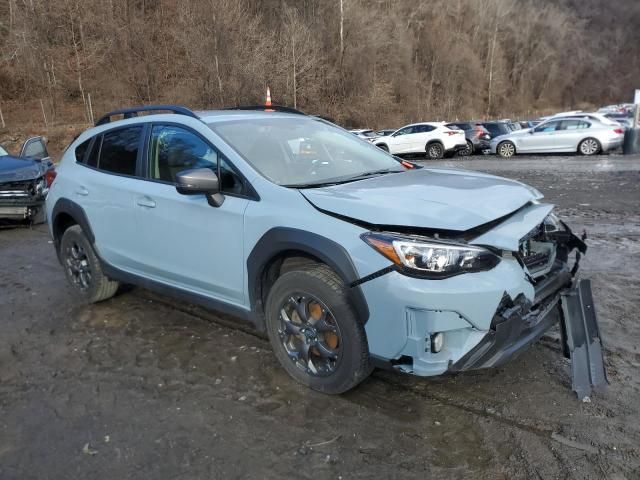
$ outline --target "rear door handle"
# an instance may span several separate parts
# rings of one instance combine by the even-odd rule
[[[156,202],[152,199],[149,197],[145,196],[143,197],[138,197],[137,200],[137,204],[140,206],[150,208],[155,208],[156,206]]]
[[[75,193],[82,196],[87,196],[89,195],[89,191],[83,186],[81,186],[76,189]]]

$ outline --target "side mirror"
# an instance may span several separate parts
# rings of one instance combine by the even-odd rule
[[[210,168],[197,168],[178,172],[176,175],[176,190],[181,194],[186,195],[205,194],[209,204],[214,207],[220,207],[224,201],[224,196],[220,193],[218,176]]]

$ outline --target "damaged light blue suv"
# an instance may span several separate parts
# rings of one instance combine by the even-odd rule
[[[88,303],[113,297],[120,283],[129,283],[188,299],[251,321],[260,331],[265,331],[282,366],[295,380],[325,393],[341,393],[357,385],[378,365],[423,377],[499,365],[540,338],[545,331],[560,321],[567,355],[583,354],[582,367],[574,371],[574,389],[584,392],[602,380],[588,366],[597,363],[597,323],[593,311],[588,281],[574,281],[578,261],[569,263],[571,251],[585,252],[585,244],[554,216],[538,191],[518,182],[470,171],[423,167],[398,159],[329,122],[281,107],[192,112],[182,106],[162,106],[112,111],[77,138],[65,152],[46,202],[49,225],[59,259],[70,283]],[[586,335],[591,340],[580,342],[575,335]]]

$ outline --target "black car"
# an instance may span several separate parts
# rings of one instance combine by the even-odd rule
[[[502,121],[490,121],[486,122],[482,122],[480,123],[489,133],[492,139],[493,138],[510,133],[514,130],[510,126],[510,122]]]
[[[464,131],[467,142],[467,148],[458,152],[458,155],[463,156],[471,155],[475,153],[482,152],[490,149],[489,142],[491,137],[487,129],[477,122],[455,122],[445,125],[450,128],[458,128]]]
[[[49,188],[55,177],[55,169],[46,149],[46,140],[42,137],[32,137],[25,142],[18,156],[9,155],[6,149],[0,146],[0,223],[20,221],[32,224],[45,222],[44,201]]]

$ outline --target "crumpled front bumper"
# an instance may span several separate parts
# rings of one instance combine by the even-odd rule
[[[505,297],[498,308],[493,318],[490,330],[478,344],[460,359],[449,367],[449,372],[454,372],[499,366],[525,350],[542,337],[544,333],[561,320],[559,304],[562,292],[571,288],[572,278],[569,269],[564,265],[558,269],[535,287],[536,296],[532,303],[523,296],[519,296],[515,300]]]
[[[474,369],[496,367],[515,357],[541,338],[547,330],[560,322],[562,337],[562,344],[565,357],[571,359],[572,390],[582,399],[589,396],[593,388],[603,387],[608,383],[603,358],[603,348],[589,280],[574,281],[571,272],[565,266],[536,286],[536,296],[533,303],[520,296],[515,302],[505,298],[493,319],[490,332],[470,351],[449,367],[449,372],[457,372]]]
[[[38,224],[40,220],[44,222],[44,209],[45,197],[39,197],[37,198],[33,198],[10,200],[7,199],[0,201],[0,220],[7,220],[22,221],[24,220],[33,221]]]
[[[38,180],[31,180],[20,182],[10,182],[0,183],[0,220],[5,220],[20,221],[27,220],[35,223],[39,223],[44,220],[44,205],[48,189],[47,187],[37,189],[31,185]]]

